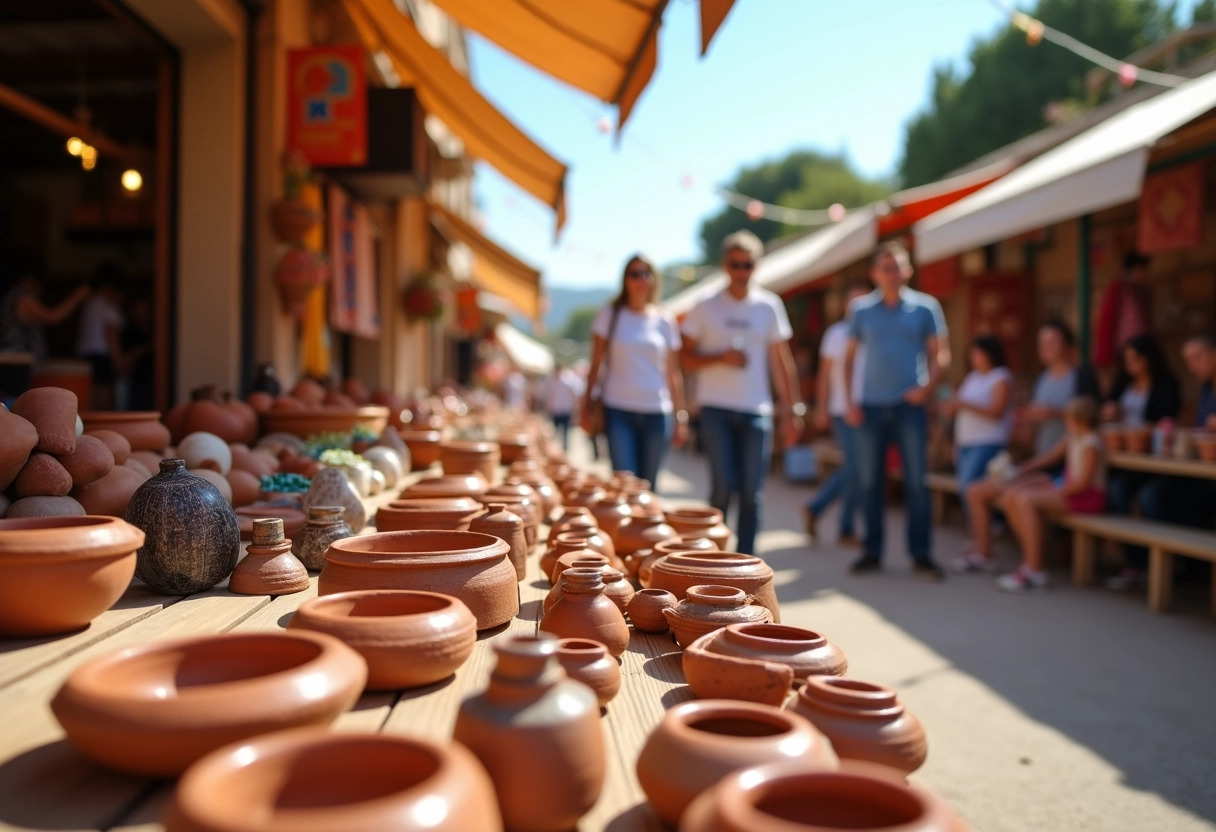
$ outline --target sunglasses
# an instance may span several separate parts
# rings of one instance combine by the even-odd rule
[[[630,269],[625,272],[627,278],[651,279],[652,273],[650,269]]]
[[[731,261],[726,264],[727,269],[732,270],[751,270],[756,266],[755,262],[750,260],[746,261]]]

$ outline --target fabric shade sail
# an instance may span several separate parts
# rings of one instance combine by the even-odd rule
[[[511,362],[523,372],[538,375],[549,375],[554,371],[555,360],[551,349],[507,323],[503,322],[496,325],[494,329],[495,338]]]

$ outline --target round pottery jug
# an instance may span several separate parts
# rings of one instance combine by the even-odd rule
[[[526,554],[531,554],[539,537],[539,504],[525,498],[519,498],[506,495],[492,495],[486,494],[481,498],[487,504],[491,502],[502,503],[507,511],[519,517],[523,524],[524,549]]]
[[[482,510],[481,504],[469,497],[398,498],[380,507],[377,511],[375,525],[378,532],[431,529],[469,530],[472,519]]]
[[[332,542],[318,581],[318,595],[324,595],[362,589],[408,589],[444,593],[458,598],[474,613],[479,631],[509,622],[519,611],[519,592],[514,569],[507,557],[510,546],[499,538],[474,532],[438,530],[422,531],[384,532],[346,538]]]
[[[689,587],[684,598],[674,607],[663,612],[677,644],[683,649],[701,636],[730,624],[743,623],[772,623],[772,613],[765,607],[752,604],[750,598],[741,590],[732,587],[707,585]]]
[[[602,578],[605,584],[605,595],[616,604],[623,614],[627,613],[629,604],[635,592],[634,588],[624,573],[610,567],[601,569]]]
[[[636,509],[629,517],[622,520],[612,537],[617,553],[624,557],[642,549],[653,549],[658,543],[678,538],[676,531],[665,522],[664,515],[660,512],[649,512],[643,509]]]
[[[621,490],[625,495],[628,503],[634,509],[641,509],[645,514],[657,513],[662,514],[661,504],[658,498],[650,489],[651,483],[645,480],[634,479],[625,481],[621,486]]]
[[[523,581],[526,575],[526,560],[528,553],[523,520],[517,515],[507,510],[506,504],[499,502],[489,502],[486,506],[486,511],[472,519],[469,527],[471,531],[497,536],[509,545],[508,557],[515,570],[517,581]]]
[[[219,749],[197,762],[180,780],[163,820],[166,832],[431,832],[503,832],[496,804],[493,784],[481,763],[463,746],[396,734],[332,733],[311,729],[300,729],[264,735]]]
[[[586,639],[563,639],[558,642],[557,657],[558,661],[569,677],[588,686],[595,692],[600,706],[603,707],[618,694],[621,684],[621,673],[618,661],[609,655],[606,647],[598,642]]]
[[[590,549],[576,549],[565,552],[557,558],[549,578],[551,584],[558,584],[561,573],[572,566],[587,566],[610,565],[607,557],[603,554]]]
[[[446,474],[468,474],[476,472],[480,473],[488,483],[496,480],[501,459],[497,443],[469,441],[441,442],[439,455],[441,466]]]
[[[236,565],[241,546],[239,522],[231,506],[214,485],[187,472],[183,459],[161,460],[160,472],[141,485],[132,496],[125,514],[125,520],[145,532],[145,543],[139,550],[135,575],[157,591],[167,594],[185,595],[210,589],[229,575]]]
[[[344,520],[354,533],[358,534],[366,525],[367,515],[361,496],[341,468],[324,467],[314,476],[308,491],[301,502],[305,513],[313,506],[329,506],[340,505],[345,509]]]
[[[831,742],[839,758],[867,761],[891,767],[907,773],[913,772],[923,764],[928,753],[925,733],[918,719],[906,709],[893,690],[882,686],[853,679],[831,676],[810,676],[791,706],[793,710],[810,720]]]
[[[613,567],[625,571],[624,564],[620,561],[610,538],[600,531],[589,531],[564,532],[551,539],[550,546],[541,560],[541,568],[545,575],[551,574],[556,558],[566,551],[578,549],[590,549],[605,555]]]
[[[87,756],[115,769],[148,776],[175,776],[200,757],[223,745],[280,728],[327,725],[356,702],[366,680],[366,663],[357,653],[333,637],[317,633],[297,631],[228,633],[144,644],[92,659],[73,671],[50,703],[70,742]]]
[[[718,551],[715,544],[707,538],[694,538],[682,536],[674,540],[669,540],[656,544],[654,549],[645,554],[638,563],[636,576],[640,584],[645,587],[649,586],[651,581],[653,565],[657,559],[666,555],[687,552],[709,552]],[[641,555],[644,550],[640,550],[635,556]]]
[[[587,551],[580,552],[576,551],[563,556],[570,559],[563,563],[559,563],[559,570],[551,583],[551,587],[542,604],[542,613],[546,613],[561,596],[564,589],[564,583],[561,579],[561,575],[567,568],[591,568],[599,570],[605,583],[605,594],[607,594],[607,578],[606,573],[610,570],[614,572],[601,555]]]
[[[665,590],[645,588],[636,592],[630,602],[628,608],[629,618],[636,630],[651,633],[664,633],[669,629],[664,610],[672,608],[679,602],[673,594]]]
[[[310,571],[318,571],[325,565],[325,554],[331,544],[336,540],[352,536],[353,532],[346,524],[343,518],[345,510],[342,506],[311,506],[308,512],[306,524],[292,542],[292,552]]]
[[[95,516],[67,516],[59,517],[34,517],[0,520],[0,636],[39,636],[69,632],[86,626],[124,594],[136,569],[136,552],[146,539],[142,531],[119,518]]]
[[[748,623],[730,625],[707,636],[706,649],[710,652],[726,656],[775,662],[790,666],[795,679],[804,680],[813,675],[841,676],[848,668],[847,659],[841,650],[817,632],[788,625]]]
[[[112,431],[126,438],[132,451],[142,450],[159,452],[171,442],[170,430],[160,420],[161,414],[157,411],[83,411],[78,414],[83,424],[85,433],[104,429]]]
[[[863,832],[966,832],[967,827],[956,817],[947,804],[923,789],[905,784],[882,767],[851,764],[841,771],[822,771],[797,761],[769,763],[735,771],[696,798],[686,811],[678,832],[832,832],[839,829]]]
[[[614,536],[621,523],[632,515],[632,508],[628,502],[625,495],[619,492],[613,492],[591,507],[591,513],[599,526],[609,537]]]
[[[580,506],[591,508],[606,497],[606,491],[597,481],[583,482],[579,487],[568,492],[564,495],[562,500],[564,504]]]
[[[253,525],[252,542],[230,577],[229,588],[234,593],[252,595],[285,595],[303,591],[311,587],[307,569],[290,551],[292,542],[283,535],[283,520],[277,518],[254,519]]]
[[[439,460],[440,452],[441,432],[437,430],[402,430],[398,434],[409,450],[412,470],[417,471],[427,469]]]
[[[782,760],[792,760],[809,767],[833,771],[839,765],[828,742],[808,721],[794,713],[770,706],[753,703],[709,699],[681,703],[669,709],[649,736],[637,758],[636,769],[638,780],[650,803],[662,820],[674,827],[694,798],[733,771],[755,765]]]
[[[508,465],[526,457],[532,443],[529,434],[520,432],[521,433],[500,433],[497,438],[497,444],[499,448],[502,463]]]
[[[773,583],[773,571],[763,559],[751,555],[727,552],[706,551],[694,553],[686,552],[667,555],[654,561],[651,567],[650,587],[669,590],[682,599],[689,587],[701,584],[732,586],[753,597],[755,603],[768,608],[772,612],[775,623],[780,621],[779,607]]]
[[[718,550],[726,550],[731,534],[730,529],[723,523],[723,515],[720,510],[706,506],[666,510],[665,515],[668,524],[680,535],[694,535],[712,540]]]
[[[470,749],[490,772],[506,829],[540,832],[566,832],[576,827],[579,819],[597,802],[605,776],[605,744],[596,694],[585,685],[568,678],[556,661],[557,638],[543,633],[536,637],[512,637],[494,643],[497,660],[487,690],[462,702],[452,738]]]
[[[510,471],[505,482],[522,482],[533,488],[541,502],[546,519],[562,504],[561,496],[553,482],[538,470],[532,473],[521,473],[517,471]],[[512,468],[516,468],[520,463],[516,463]]]
[[[403,590],[379,590],[374,589],[327,595],[302,603],[287,627],[318,631],[337,637],[361,655],[368,664],[367,690],[391,690],[429,685],[451,676],[471,655],[476,641],[476,620],[465,604],[454,597],[438,593]]]
[[[550,533],[553,537],[566,531],[595,530],[599,527],[590,509],[585,506],[567,505],[561,506],[561,514],[551,522]]]
[[[562,573],[564,584],[561,596],[544,615],[539,625],[541,631],[553,633],[560,638],[590,639],[602,643],[614,657],[620,656],[628,646],[630,636],[628,626],[619,608],[604,595],[604,585],[599,569],[571,568]]]
[[[477,500],[488,490],[488,483],[480,473],[430,476],[420,480],[403,490],[400,495],[403,498],[428,497],[470,497]]]

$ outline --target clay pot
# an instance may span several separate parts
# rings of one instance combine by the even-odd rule
[[[768,608],[772,612],[775,623],[780,621],[779,607],[773,583],[773,571],[762,558],[739,553],[706,551],[695,553],[682,553],[667,555],[654,561],[651,568],[650,587],[670,590],[679,598],[683,598],[689,586],[703,584],[732,586],[753,597],[755,603]]]
[[[709,507],[690,507],[679,509],[669,509],[664,513],[668,524],[680,535],[690,535],[711,540],[719,550],[726,550],[731,533],[723,521],[723,515],[720,510]]]
[[[848,663],[842,651],[817,632],[787,625],[750,623],[746,624],[733,624],[708,634],[695,642],[711,653],[738,658],[775,662],[789,666],[795,679],[804,680],[813,675],[841,676],[847,671]]]
[[[144,474],[125,465],[114,467],[108,474],[96,481],[85,485],[73,487],[70,496],[78,502],[88,514],[120,517],[124,516],[135,493],[147,480]]]
[[[275,237],[282,242],[293,244],[301,244],[309,233],[321,220],[320,212],[303,200],[296,198],[283,198],[272,203],[269,212],[271,227]]]
[[[618,491],[607,495],[601,500],[590,507],[591,513],[602,531],[607,535],[611,537],[615,536],[620,525],[632,515],[632,509],[625,496]]]
[[[516,515],[523,522],[524,547],[525,553],[530,554],[534,549],[539,536],[539,524],[540,510],[539,503],[528,499],[501,495],[492,495],[488,493],[480,498],[486,503],[493,502],[503,504],[506,510]]]
[[[1193,442],[1196,448],[1200,460],[1208,462],[1216,462],[1216,435],[1196,433],[1193,438]]]
[[[701,585],[688,588],[685,598],[674,607],[663,612],[677,644],[683,649],[701,636],[730,624],[743,623],[772,623],[772,613],[765,607],[752,604],[750,599],[744,592],[733,587],[706,585]]]
[[[541,832],[565,832],[576,827],[579,819],[597,802],[605,776],[604,734],[596,694],[585,685],[568,678],[555,659],[558,639],[543,633],[536,638],[516,637],[496,642],[497,662],[485,692],[465,700],[460,708],[452,738],[468,747],[484,764],[493,781],[504,823],[507,829]]]
[[[589,508],[585,506],[567,505],[561,506],[561,514],[551,522],[550,533],[553,536],[569,531],[592,530],[598,530],[598,524]]]
[[[828,832],[839,830],[858,832],[966,832],[966,828],[944,802],[927,792],[893,778],[890,771],[879,767],[850,765],[846,771],[818,771],[800,762],[778,762],[740,770],[723,778],[715,788],[706,790],[688,808],[679,828],[680,832]]]
[[[618,694],[621,684],[621,671],[617,660],[610,656],[606,647],[597,641],[585,639],[563,639],[558,642],[557,659],[569,678],[587,685],[595,692],[599,704],[602,708]]]
[[[51,454],[35,451],[30,457],[12,484],[12,493],[18,498],[33,496],[67,496],[74,486],[71,475]]]
[[[521,482],[533,488],[540,500],[545,517],[548,518],[562,504],[562,498],[555,485],[539,468],[521,472],[520,467],[526,463],[517,461],[509,468],[505,482]]]
[[[483,508],[476,500],[466,497],[444,497],[440,498],[417,498],[399,499],[380,507],[376,515],[376,529],[381,532],[390,531],[434,529],[468,530],[472,520]]]
[[[497,439],[502,464],[509,465],[527,457],[531,444],[531,438],[528,433],[500,433]]]
[[[794,670],[787,664],[761,658],[746,658],[727,655],[711,651],[709,646],[724,630],[715,630],[687,645],[682,656],[682,673],[695,696],[702,698],[718,698],[753,702],[780,707],[786,699],[794,680]]]
[[[136,551],[144,542],[144,533],[121,519],[97,516],[37,517],[0,520],[0,636],[38,636],[72,631],[83,627],[118,600],[126,590],[135,571]]]
[[[485,442],[475,442],[451,441],[441,443],[439,454],[440,462],[445,474],[463,474],[480,473],[487,483],[497,480],[500,455],[497,443]]]
[[[76,449],[72,454],[64,455],[55,458],[69,475],[72,485],[83,485],[96,481],[110,472],[116,463],[113,452],[103,441],[93,436],[83,435],[77,438]]]
[[[629,604],[635,592],[634,588],[624,573],[609,567],[601,569],[602,578],[605,584],[605,595],[616,604],[623,614],[627,612]]]
[[[926,736],[918,719],[906,709],[893,690],[880,685],[834,676],[810,676],[791,708],[812,722],[831,742],[839,758],[867,761],[887,766],[910,774],[923,764],[927,755]]]
[[[429,468],[440,459],[440,446],[442,435],[439,430],[402,430],[398,434],[409,450],[411,462],[411,470],[417,471]]]
[[[664,610],[674,607],[678,602],[675,596],[666,590],[654,589],[641,589],[635,593],[629,604],[628,611],[630,620],[636,630],[651,633],[665,633],[669,629]]]
[[[292,552],[304,565],[308,570],[318,571],[325,565],[325,553],[334,541],[354,535],[343,519],[345,509],[340,506],[312,506],[308,511],[306,524],[292,542]]]
[[[640,510],[645,514],[662,514],[663,512],[660,500],[650,489],[651,483],[645,480],[633,478],[625,481],[619,487],[626,497],[628,503],[634,511]]]
[[[837,769],[837,761],[827,741],[807,720],[791,712],[760,704],[710,699],[682,703],[670,708],[652,732],[638,755],[636,769],[639,783],[659,817],[669,824],[676,825],[688,806],[698,795],[732,772],[755,765],[777,761],[795,761],[805,766],[827,770]]]
[[[676,539],[679,535],[666,521],[662,512],[649,513],[636,509],[631,515],[620,523],[612,537],[613,543],[618,554],[624,557],[644,549],[652,549],[660,542]]]
[[[489,488],[482,497],[483,501],[487,501],[491,498],[507,498],[502,501],[526,507],[524,511],[516,511],[524,520],[526,526],[530,528],[529,545],[534,546],[537,540],[540,524],[548,521],[543,502],[532,487],[514,478],[510,478],[500,484]]]
[[[173,776],[210,751],[233,742],[281,728],[328,724],[357,701],[367,676],[364,659],[335,638],[314,632],[229,633],[166,641],[128,648],[86,662],[71,673],[50,704],[73,745],[92,759],[119,770],[147,776]]]
[[[55,387],[35,387],[21,394],[11,405],[11,412],[29,421],[37,431],[38,437],[35,449],[48,454],[70,454],[75,450],[77,435],[77,396],[71,390]]]
[[[220,749],[202,759],[181,778],[164,818],[165,832],[384,832],[391,829],[400,832],[502,832],[493,786],[482,765],[463,746],[392,734],[329,733],[312,728],[265,735]]]
[[[611,539],[599,532],[591,531],[564,532],[551,539],[549,547],[539,563],[544,574],[550,575],[558,557],[568,551],[587,549],[598,552],[608,557],[610,565],[621,571],[625,570],[624,564],[617,557]]]
[[[366,525],[367,515],[361,496],[343,471],[338,468],[326,467],[319,470],[313,478],[308,491],[303,498],[302,505],[305,512],[315,506],[342,506],[344,510],[343,518],[354,534],[358,534]]]
[[[107,446],[111,452],[115,464],[120,465],[124,464],[130,455],[132,449],[129,442],[125,436],[108,429],[98,429],[91,431],[87,431],[84,435],[91,436],[97,439]]]
[[[70,496],[58,497],[39,496],[23,498],[8,504],[7,497],[0,496],[0,507],[5,508],[4,517],[13,519],[20,518],[32,518],[74,516],[84,516],[86,512],[81,504]]]
[[[640,550],[633,555],[636,562],[636,577],[639,583],[645,587],[650,586],[654,562],[665,555],[692,552],[711,552],[718,551],[715,544],[707,538],[691,538],[681,537],[674,540],[664,541],[656,545],[652,551]],[[630,561],[631,570],[635,561]]]
[[[253,520],[252,542],[230,577],[229,590],[238,594],[275,596],[300,592],[310,588],[310,581],[306,568],[291,552],[292,541],[284,537],[283,522],[280,518],[263,518]]]
[[[588,481],[582,484],[576,489],[570,491],[563,495],[562,504],[586,507],[590,509],[605,498],[607,492],[598,482]]]
[[[400,497],[404,499],[427,497],[469,497],[478,500],[488,489],[488,482],[478,473],[471,474],[431,476],[418,481],[402,491]]]
[[[523,581],[526,576],[526,560],[528,552],[523,520],[517,515],[508,510],[505,503],[491,501],[486,504],[486,511],[473,518],[469,526],[471,531],[492,535],[501,539],[509,545],[508,557],[516,572],[517,581]]]
[[[252,541],[254,520],[266,518],[279,518],[283,523],[285,536],[294,541],[301,533],[307,523],[307,514],[295,507],[286,505],[259,503],[235,508],[234,512],[238,520],[241,541]]]
[[[302,603],[288,625],[289,629],[299,628],[327,633],[338,638],[361,654],[368,664],[367,690],[391,690],[429,685],[451,676],[471,655],[476,639],[477,621],[464,603],[453,597],[437,593],[402,590],[364,590],[329,595]]]
[[[303,438],[316,434],[335,432],[349,433],[359,426],[377,435],[386,427],[389,415],[388,408],[374,405],[360,407],[335,407],[307,408],[301,410],[275,409],[258,414],[262,433],[285,432]]]
[[[433,530],[377,533],[340,539],[331,543],[318,583],[318,594],[323,595],[362,589],[406,589],[445,593],[463,601],[476,617],[479,631],[505,624],[519,612],[519,593],[514,569],[507,557],[510,546],[499,538],[474,532]]]
[[[0,404],[0,490],[6,488],[17,476],[38,443],[37,429],[27,419],[12,413]]]
[[[230,575],[237,562],[241,545],[239,523],[233,510],[219,490],[205,480],[187,473],[182,459],[167,459],[160,462],[160,472],[139,487],[132,496],[125,515],[126,520],[145,532],[146,539],[138,554],[136,576],[160,593],[184,595],[209,589]]]
[[[130,451],[143,451],[160,452],[171,442],[170,430],[160,420],[161,414],[157,411],[81,411],[79,415],[82,421],[86,433],[102,430],[108,430],[123,436],[129,443]]]
[[[555,570],[556,577],[551,581],[551,587],[542,604],[542,614],[547,613],[554,603],[561,597],[564,587],[564,583],[561,579],[561,575],[567,568],[588,568],[600,570],[602,578],[606,570],[611,570],[603,556],[585,549],[568,553],[559,562]]]
[[[1141,427],[1127,428],[1124,432],[1124,436],[1127,451],[1131,453],[1146,454],[1150,452],[1151,447],[1153,428],[1148,426],[1139,426]]]
[[[259,478],[250,472],[234,468],[225,476],[232,494],[232,505],[236,507],[249,505],[257,501],[261,494]]]
[[[599,569],[580,568],[569,568],[561,575],[564,584],[561,596],[544,615],[539,625],[541,631],[553,633],[560,638],[575,638],[595,640],[603,644],[613,656],[620,656],[628,646],[630,636],[628,626],[620,609],[604,595],[604,584]]]

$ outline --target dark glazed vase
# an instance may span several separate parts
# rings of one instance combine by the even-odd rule
[[[166,594],[185,595],[210,589],[229,575],[236,565],[241,545],[238,519],[222,493],[208,481],[188,473],[183,459],[167,459],[160,462],[160,472],[134,491],[124,518],[145,533],[145,544],[138,550],[135,575],[155,590]]]

